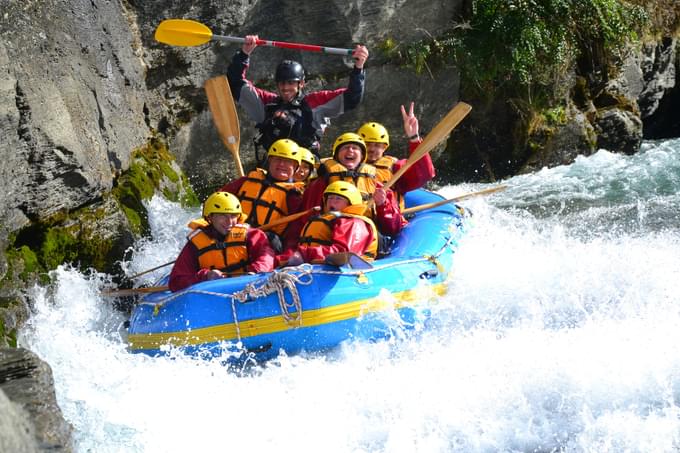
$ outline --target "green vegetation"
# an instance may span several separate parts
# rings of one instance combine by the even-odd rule
[[[12,329],[6,332],[4,321],[0,317],[0,347],[10,347],[17,348],[17,333],[16,329]]]
[[[38,220],[10,237],[8,241],[9,246],[5,252],[8,270],[0,279],[0,287],[15,287],[19,281],[26,283],[37,281],[44,283],[49,279],[47,272],[63,263],[75,263],[84,268],[91,267],[101,271],[110,271],[113,264],[130,244],[131,237],[119,214],[122,209],[133,233],[139,236],[149,232],[147,213],[142,200],[148,200],[159,190],[167,198],[187,206],[199,206],[199,201],[191,188],[185,175],[180,171],[163,142],[153,138],[147,145],[134,151],[129,169],[118,178],[111,194],[105,194],[100,202],[69,212],[60,212],[50,217]]]
[[[532,103],[532,94],[552,98],[552,93],[561,81],[566,71],[577,58],[591,55],[595,47],[613,56],[621,52],[625,43],[636,38],[647,22],[647,13],[642,6],[619,0],[473,0],[465,18],[440,36],[432,37],[405,47],[396,46],[391,39],[385,40],[381,49],[402,64],[419,71],[455,64],[461,71],[464,89],[481,98],[495,96],[501,89],[513,93],[525,93],[525,99]]]
[[[168,150],[164,142],[153,138],[147,145],[134,151],[129,169],[118,179],[112,192],[127,217],[133,231],[139,235],[148,233],[149,226],[143,201],[151,198],[154,194],[159,189],[167,199],[180,203],[184,206],[198,206],[200,202],[193,191],[185,175],[173,167],[174,159]]]

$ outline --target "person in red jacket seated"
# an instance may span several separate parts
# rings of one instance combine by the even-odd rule
[[[178,291],[199,282],[249,273],[268,272],[274,269],[275,255],[265,234],[261,231],[242,223],[243,215],[240,202],[234,195],[224,192],[216,192],[209,196],[204,203],[201,219],[190,223],[191,233],[187,236],[188,242],[183,248],[173,266],[169,280],[170,291]]]
[[[322,263],[329,254],[341,252],[352,252],[362,256],[367,259],[375,259],[378,247],[378,233],[375,225],[372,220],[363,215],[366,207],[362,199],[360,191],[352,184],[344,181],[336,181],[327,186],[324,192],[324,210],[322,214],[310,218],[304,226],[296,248],[283,255],[277,257],[279,263],[289,266],[296,266],[304,262],[313,263]]]
[[[325,188],[330,184],[336,181],[344,181],[349,182],[359,189],[364,202],[372,198],[376,205],[370,215],[375,222],[381,234],[392,236],[397,235],[406,223],[405,219],[401,215],[394,191],[383,189],[381,183],[376,180],[376,168],[366,162],[367,155],[366,144],[358,134],[349,131],[339,136],[334,143],[332,157],[322,162],[318,170],[319,176],[309,184],[303,195],[302,210],[321,205]],[[305,218],[294,227],[299,231],[299,226],[304,223]]]
[[[395,173],[401,169],[408,159],[400,159],[384,154],[390,145],[388,130],[381,124],[376,122],[366,122],[357,131],[367,145],[367,162],[377,168],[376,180],[382,183],[389,181]],[[435,177],[435,170],[429,152],[412,165],[392,186],[398,197],[400,209],[404,209],[403,197],[408,192],[420,188]],[[414,103],[411,101],[408,114],[402,104],[401,111],[404,133],[408,137],[409,155],[413,153],[423,140],[419,136],[419,125],[418,120],[414,113]]]

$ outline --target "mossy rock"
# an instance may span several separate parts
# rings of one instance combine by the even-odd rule
[[[64,263],[73,263],[85,268],[94,268],[100,271],[111,271],[112,265],[134,241],[127,218],[121,213],[117,201],[109,196],[99,203],[65,214],[61,214],[32,223],[29,227],[23,229],[14,236],[6,253],[11,271],[7,273],[11,278],[26,282],[33,281],[43,282],[47,280],[46,272]]]
[[[28,307],[26,303],[19,294],[18,291],[10,291],[4,296],[0,296],[0,348],[7,347],[17,347],[17,334],[19,326],[23,324],[28,319],[29,313]]]
[[[8,270],[0,280],[0,288],[14,288],[34,282],[48,282],[47,272],[64,263],[71,263],[82,268],[93,268],[99,271],[116,273],[115,262],[121,259],[126,249],[134,243],[135,238],[149,233],[148,215],[143,202],[150,199],[155,193],[162,193],[166,198],[180,203],[184,206],[199,206],[199,201],[163,141],[153,138],[144,146],[134,151],[130,166],[117,180],[112,192],[93,204],[71,212],[60,212],[33,222],[27,227],[16,233],[9,239],[6,251]]]
[[[151,199],[156,192],[162,193],[164,197],[172,201],[178,202],[184,206],[199,206],[199,201],[185,176],[175,161],[164,142],[153,137],[146,145],[134,151],[129,169],[118,178],[112,192],[127,217],[133,232],[138,235],[144,235],[149,233],[148,215],[142,201]]]

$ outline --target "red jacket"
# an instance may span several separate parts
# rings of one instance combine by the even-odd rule
[[[387,190],[387,201],[381,206],[375,206],[376,215],[373,219],[377,227],[381,234],[393,236],[398,234],[407,223],[401,214],[398,203],[394,194],[391,190]],[[302,200],[302,211],[316,206],[323,207],[323,194],[328,184],[325,178],[321,177],[312,181],[305,190]],[[297,222],[290,225],[291,235],[296,231],[298,236],[303,224],[308,220],[309,216],[305,216]],[[379,182],[375,182],[378,187],[383,186]],[[288,241],[283,246],[290,245]]]
[[[171,291],[178,291],[196,283],[206,280],[209,269],[200,269],[198,265],[198,257],[196,248],[189,240],[180,253],[172,269],[169,280],[169,287]],[[262,231],[251,227],[248,231],[246,241],[246,247],[248,251],[249,260],[247,268],[248,272],[268,272],[274,269],[275,256],[274,252],[270,246],[267,237]],[[221,240],[224,238],[211,226],[204,229],[207,234],[215,239]]]
[[[319,140],[330,123],[330,119],[341,115],[348,111],[356,108],[363,99],[365,84],[365,73],[363,69],[353,68],[350,73],[347,87],[333,90],[322,90],[304,93],[300,101],[304,113],[301,123],[302,134],[298,137],[294,136],[290,137],[303,146],[310,147],[310,141]],[[262,124],[267,118],[267,105],[276,104],[280,99],[277,93],[257,88],[251,81],[247,80],[246,75],[250,62],[249,56],[239,50],[234,56],[227,70],[227,76],[232,93],[234,99],[255,123]],[[266,149],[268,145],[264,144]]]
[[[391,188],[403,195],[407,192],[423,187],[426,183],[434,178],[436,174],[430,155],[427,153],[422,158],[417,161],[398,179]],[[392,172],[395,173],[406,164],[407,159],[400,159],[393,165]],[[416,142],[409,141],[409,157],[422,142],[422,139]]]
[[[353,252],[362,256],[374,239],[374,235],[372,230],[367,223],[358,218],[341,217],[336,220],[334,224],[332,239],[333,245],[308,246],[300,245],[288,250],[281,255],[277,256],[277,263],[283,263],[296,251],[300,252],[305,262],[323,261],[328,254],[340,252]]]

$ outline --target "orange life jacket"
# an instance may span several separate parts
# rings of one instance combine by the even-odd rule
[[[376,169],[376,180],[384,184],[389,181],[393,176],[393,166],[398,160],[396,157],[384,155],[382,157],[372,164]],[[405,210],[405,202],[403,194],[396,191],[393,191],[401,211]]]
[[[381,158],[371,164],[376,168],[376,180],[384,184],[392,178],[393,174],[392,170],[394,165],[398,159],[392,156],[383,155]]]
[[[337,181],[346,181],[355,185],[362,194],[362,198],[366,201],[371,197],[376,187],[376,168],[369,164],[361,163],[356,170],[349,170],[342,164],[331,158],[324,161],[322,164],[325,168],[325,173],[328,184]]]
[[[223,241],[218,241],[210,236],[200,227],[200,223],[197,223],[198,228],[194,229],[186,238],[197,248],[199,267],[202,269],[216,269],[225,273],[230,276],[243,274],[247,272],[248,257],[247,244],[247,234],[249,227],[247,224],[237,224],[230,229]]]
[[[339,212],[331,212],[312,217],[308,221],[303,228],[298,243],[301,245],[314,246],[325,245],[329,246],[333,244],[332,240],[334,224],[337,219],[342,217],[351,218],[357,218],[368,224],[373,233],[373,239],[362,255],[368,259],[375,259],[377,255],[378,245],[378,233],[374,221],[360,214],[365,211],[365,205],[351,205]]]
[[[254,227],[258,227],[267,224],[290,214],[287,203],[288,194],[292,192],[300,192],[301,184],[275,181],[267,177],[267,172],[259,168],[250,172],[236,195],[241,202],[243,212],[247,215],[247,222]],[[288,224],[284,223],[271,229],[275,233],[281,235]]]

